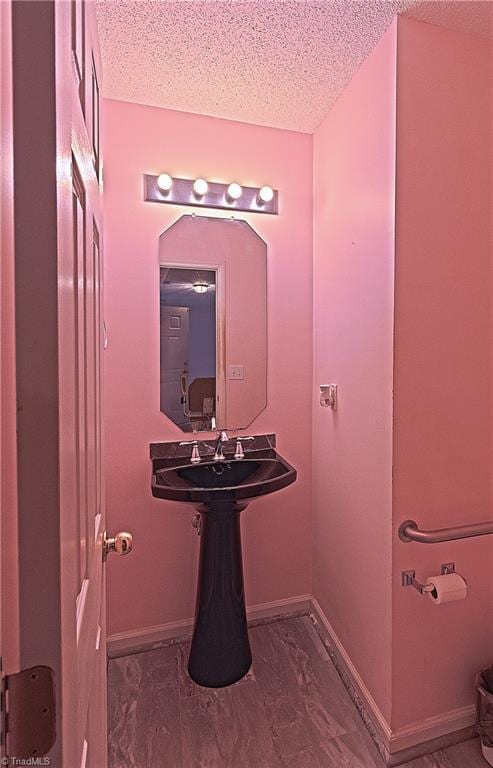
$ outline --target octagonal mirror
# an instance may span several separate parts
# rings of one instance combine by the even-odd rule
[[[184,215],[160,236],[160,407],[162,412],[185,432],[209,431],[216,429],[242,429],[248,427],[267,404],[267,245],[245,220]]]

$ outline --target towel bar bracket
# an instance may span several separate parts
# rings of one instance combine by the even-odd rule
[[[409,529],[417,530],[418,526],[416,522],[412,520],[405,520],[400,526],[398,531],[399,539],[404,542],[407,543],[411,542],[413,539],[406,534]]]

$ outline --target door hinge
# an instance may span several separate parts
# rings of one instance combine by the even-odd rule
[[[49,667],[40,665],[32,667],[4,677],[4,685],[2,695],[5,735],[3,748],[6,756],[22,759],[33,758],[41,758],[47,754],[55,742],[55,725],[56,719],[54,673]]]

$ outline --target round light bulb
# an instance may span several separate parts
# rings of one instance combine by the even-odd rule
[[[208,285],[206,284],[200,283],[196,283],[193,285],[193,289],[196,293],[201,294],[205,293],[208,289]]]
[[[158,176],[157,182],[159,189],[163,192],[168,192],[171,188],[173,181],[170,175],[166,173],[163,173]]]
[[[197,197],[202,197],[206,194],[208,190],[208,186],[207,182],[203,179],[200,178],[195,180],[193,187],[194,192]]]
[[[274,192],[272,188],[268,186],[263,186],[259,191],[258,198],[261,203],[266,203],[271,202],[274,196]]]
[[[227,198],[232,201],[238,200],[242,194],[242,187],[237,183],[231,183],[227,189]]]

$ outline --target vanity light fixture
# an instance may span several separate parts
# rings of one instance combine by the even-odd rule
[[[144,200],[161,204],[182,205],[205,208],[223,209],[235,214],[236,219],[236,212],[277,215],[279,210],[279,192],[269,186],[246,186],[236,182],[224,182],[208,181],[203,178],[187,178],[171,177],[167,172],[159,175],[144,174]]]
[[[230,183],[227,189],[226,196],[227,201],[231,203],[237,200],[241,197],[243,191],[241,186],[237,183]]]
[[[206,293],[208,289],[208,285],[203,283],[196,283],[194,284],[193,285],[193,290],[198,294],[202,294]]]
[[[264,186],[260,188],[257,199],[259,205],[263,205],[272,201],[274,196],[274,190],[269,186]]]
[[[208,184],[203,178],[199,178],[195,180],[193,186],[193,190],[196,197],[201,198],[207,193],[208,189]]]
[[[157,184],[160,190],[165,194],[169,192],[172,186],[173,180],[169,174],[165,173],[161,173],[157,179]]]

